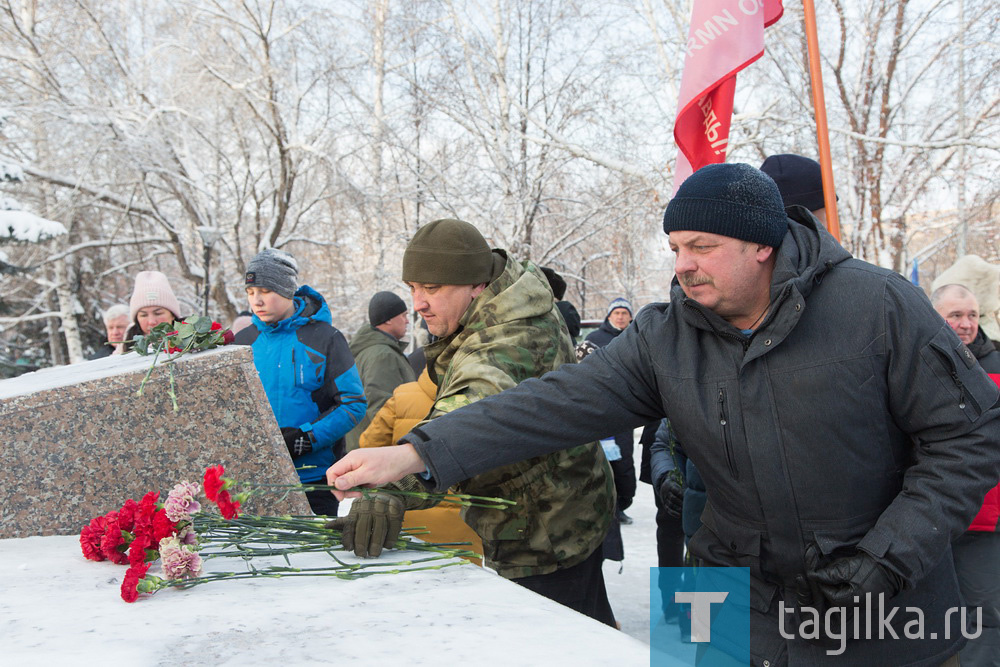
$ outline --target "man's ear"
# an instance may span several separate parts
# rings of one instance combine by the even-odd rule
[[[771,246],[762,244],[757,244],[755,255],[758,262],[761,263],[767,262],[773,255],[775,248]]]
[[[477,296],[484,291],[487,286],[487,283],[482,283],[474,286],[472,293],[473,298],[479,297]]]

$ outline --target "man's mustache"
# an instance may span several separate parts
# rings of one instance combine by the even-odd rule
[[[710,277],[695,275],[686,275],[679,275],[678,279],[681,284],[688,287],[702,285],[712,285],[713,281]]]

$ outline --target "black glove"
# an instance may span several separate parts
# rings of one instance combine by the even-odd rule
[[[854,555],[837,559],[827,565],[819,567],[808,573],[808,578],[817,585],[820,593],[834,606],[855,607],[854,596],[863,600],[865,593],[871,593],[874,597],[883,592],[889,598],[895,596],[902,587],[902,581],[897,575],[881,565],[869,554],[859,551]]]
[[[324,525],[328,528],[340,530],[342,544],[347,551],[353,550],[358,557],[378,557],[384,548],[394,548],[398,540],[405,511],[405,503],[399,496],[376,493],[369,497],[356,498],[353,502],[348,516],[335,519]]]
[[[678,518],[681,516],[683,504],[684,488],[682,484],[675,479],[673,474],[667,474],[663,480],[659,488],[659,496],[664,511],[671,517]]]
[[[313,452],[313,437],[312,432],[304,432],[300,428],[288,427],[283,427],[281,432],[289,452],[293,459]]]

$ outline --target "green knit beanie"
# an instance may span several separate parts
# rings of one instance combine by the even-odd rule
[[[429,223],[417,230],[407,247],[403,256],[402,279],[407,282],[448,285],[474,285],[491,282],[493,266],[492,253],[483,235],[470,223],[455,219],[441,219]]]

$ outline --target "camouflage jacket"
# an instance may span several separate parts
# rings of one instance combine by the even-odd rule
[[[599,547],[607,531],[613,509],[614,490],[611,469],[598,443],[588,444],[507,465],[469,479],[457,486],[464,493],[515,500],[518,506],[505,511],[472,507],[463,509],[463,519],[482,537],[487,564],[507,579],[547,573],[577,565]],[[565,324],[556,308],[544,274],[530,262],[517,263],[502,251],[494,250],[495,259],[507,261],[504,269],[472,303],[463,316],[457,332],[426,347],[428,367],[439,388],[429,420],[512,387],[528,378],[538,377],[566,363],[575,363],[575,355]],[[553,419],[570,418],[552,414]]]

